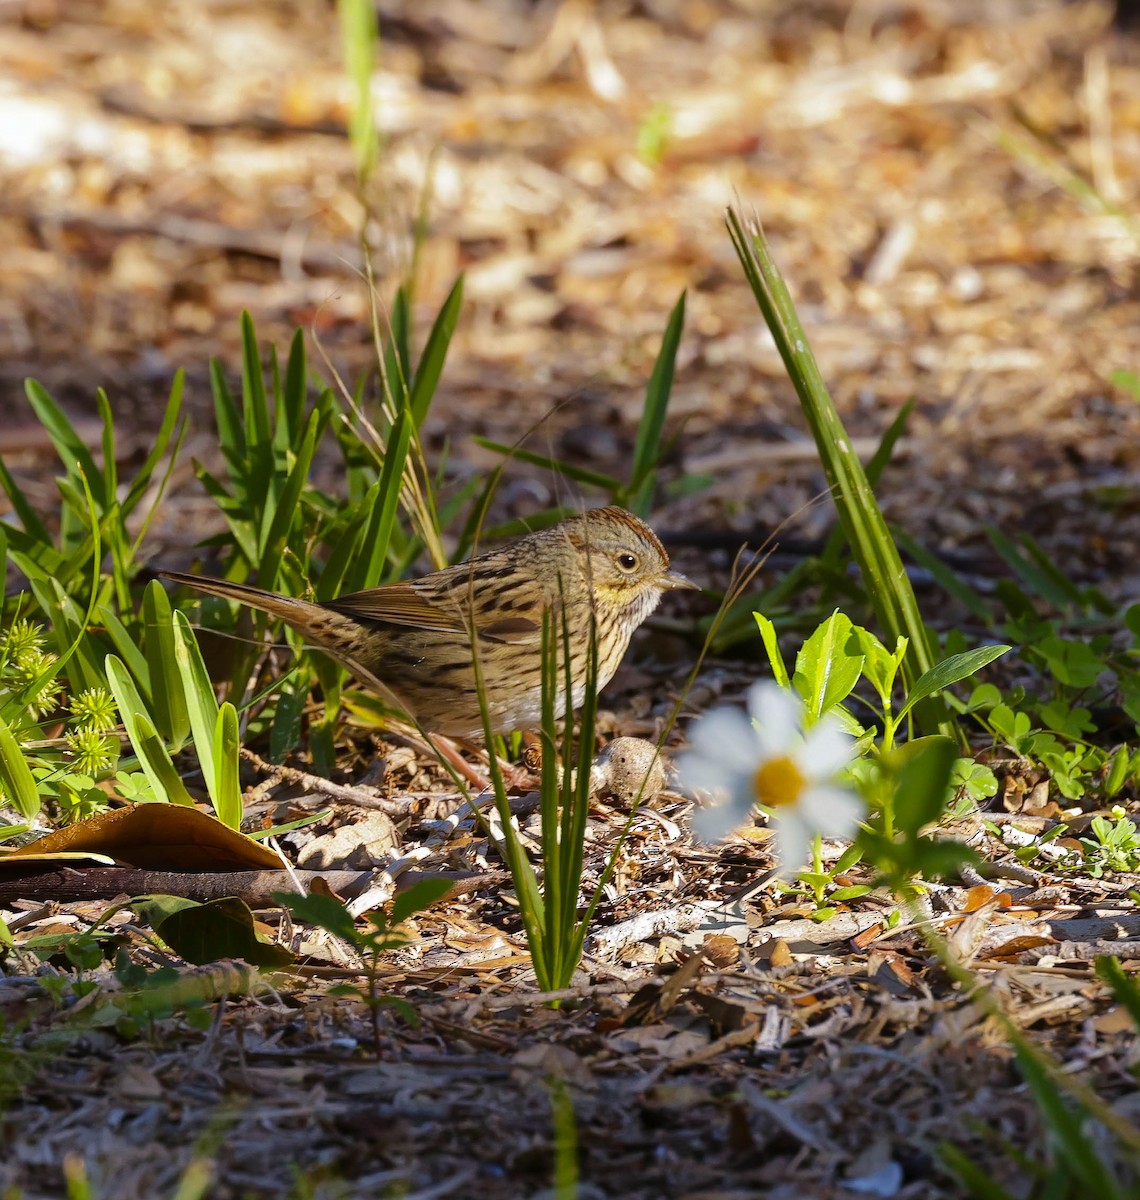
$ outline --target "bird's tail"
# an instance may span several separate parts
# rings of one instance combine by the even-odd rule
[[[308,644],[324,651],[343,664],[390,705],[415,716],[408,703],[378,677],[367,640],[368,634],[360,622],[321,604],[277,594],[263,589],[216,578],[164,570],[157,573],[165,579],[217,597],[233,600],[276,617],[302,634]]]
[[[263,589],[212,577],[164,570],[157,572],[161,577],[174,583],[183,585],[216,597],[233,600],[276,617],[297,630],[312,637],[336,619],[335,615],[321,605],[308,601],[276,594]]]

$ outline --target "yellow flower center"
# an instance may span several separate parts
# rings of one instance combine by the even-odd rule
[[[796,804],[806,786],[807,781],[796,763],[789,756],[770,758],[758,768],[754,776],[753,785],[757,801],[762,806],[774,808]]]

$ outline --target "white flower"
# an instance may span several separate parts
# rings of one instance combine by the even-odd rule
[[[802,725],[803,705],[797,696],[773,683],[761,682],[751,688],[747,699],[751,719],[735,708],[713,710],[699,721],[690,735],[692,749],[678,759],[679,774],[685,787],[707,789],[724,802],[697,811],[693,821],[701,839],[715,841],[747,821],[755,804],[771,811],[780,876],[791,876],[807,863],[815,835],[848,839],[852,836],[865,809],[862,800],[851,790],[832,782],[836,773],[850,761],[852,741],[833,717],[824,716],[805,733]]]

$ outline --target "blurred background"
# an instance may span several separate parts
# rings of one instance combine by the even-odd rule
[[[94,412],[95,387],[104,386],[144,451],[176,367],[186,368],[188,399],[207,415],[209,357],[237,376],[240,310],[281,347],[296,324],[350,383],[375,368],[359,234],[365,222],[381,301],[415,264],[415,321],[422,334],[458,273],[466,272],[466,304],[427,431],[437,454],[448,440],[454,472],[480,471],[498,459],[470,443],[472,432],[512,442],[537,423],[528,448],[624,476],[648,376],[670,308],[687,289],[687,317],[667,431],[672,475],[657,525],[755,540],[795,512],[795,537],[817,538],[832,518],[829,506],[810,503],[823,484],[793,393],[743,280],[722,222],[733,200],[762,218],[848,428],[869,450],[908,397],[918,407],[881,490],[887,512],[933,548],[986,555],[981,530],[989,522],[1034,532],[1074,575],[1134,592],[1140,416],[1123,373],[1140,371],[1136,196],[1140,183],[1140,45],[1127,12],[1101,0],[814,0],[384,0],[374,92],[381,133],[377,172],[362,201],[345,127],[351,101],[335,4],[313,1],[2,0],[0,26],[0,453],[52,505],[53,455],[23,400],[23,377],[39,378],[77,419]],[[503,506],[521,514],[559,499],[559,481],[522,467],[506,483]],[[205,418],[188,450],[209,461],[213,435]]]

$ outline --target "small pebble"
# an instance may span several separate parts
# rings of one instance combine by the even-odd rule
[[[610,794],[622,803],[629,804],[639,797],[643,802],[653,800],[666,786],[665,760],[657,745],[645,739],[633,737],[617,737],[596,758],[591,769],[591,789],[593,794]]]

